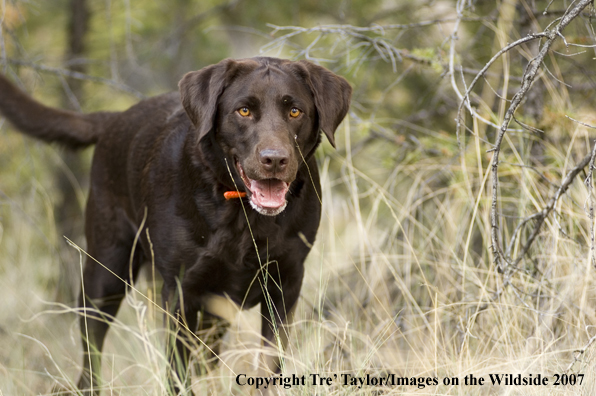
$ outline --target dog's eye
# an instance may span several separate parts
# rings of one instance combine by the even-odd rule
[[[238,110],[238,112],[239,114],[244,117],[248,117],[251,114],[249,109],[247,107],[243,107]]]
[[[294,107],[290,111],[290,116],[294,118],[298,117],[302,113],[299,109]]]

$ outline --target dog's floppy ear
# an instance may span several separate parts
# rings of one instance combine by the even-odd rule
[[[212,129],[217,108],[218,100],[224,89],[233,75],[233,71],[237,62],[231,59],[226,59],[214,65],[208,66],[200,70],[188,73],[183,77],[179,83],[179,89],[183,106],[188,116],[196,128],[199,141]]]
[[[332,146],[335,147],[334,132],[344,118],[349,109],[351,97],[352,89],[348,82],[343,78],[322,67],[305,60],[296,62],[300,69],[299,73],[303,75],[311,89],[314,96],[315,104],[319,119],[319,128],[322,129]]]

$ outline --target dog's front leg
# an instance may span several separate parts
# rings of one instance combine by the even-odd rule
[[[295,307],[292,307],[283,318],[279,315],[275,315],[276,319],[272,321],[270,309],[265,303],[261,308],[262,318],[262,324],[263,350],[259,359],[260,363],[259,371],[261,376],[267,376],[281,373],[282,367],[282,358],[288,343],[289,335],[289,326],[293,321],[293,312]]]
[[[197,374],[202,375],[206,374],[218,363],[221,339],[227,330],[229,322],[210,313],[202,308],[198,316],[195,310],[191,317],[199,319],[193,322],[187,315],[182,315],[177,324],[170,326],[172,338],[169,343],[168,355],[170,360],[170,368],[167,380],[170,390],[175,394],[193,394],[191,387],[190,368],[189,364],[191,355],[193,350],[207,349],[204,354],[198,356],[196,362]]]
[[[258,364],[259,364],[257,377],[269,377],[281,373],[283,366],[283,356],[288,345],[289,333],[289,326],[293,321],[293,314],[295,307],[295,298],[292,302],[286,301],[286,306],[280,301],[273,303],[270,299],[269,303],[261,302],[262,328],[261,329],[263,346],[258,358]],[[257,396],[268,396],[276,394],[274,386],[267,387],[269,388],[256,390],[250,394]]]
[[[192,352],[200,349],[207,350],[206,356],[200,356],[197,360],[199,374],[204,374],[217,363],[221,338],[225,333],[229,323],[239,308],[224,297],[205,292],[208,288],[208,283],[213,280],[212,264],[217,262],[205,255],[184,274],[180,289],[182,293],[181,298],[170,296],[169,301],[170,305],[175,307],[173,314],[169,319],[170,336],[168,340],[168,355],[170,362],[167,381],[169,389],[175,394],[189,395],[193,394],[190,384],[190,374],[189,363]]]
[[[260,371],[265,375],[279,374],[282,369],[282,357],[288,342],[289,334],[289,326],[293,320],[293,314],[300,291],[302,276],[288,277],[293,282],[280,282],[282,287],[279,289],[279,283],[268,281],[265,290],[264,298],[261,304],[262,325],[261,332],[263,340],[264,349],[260,357]]]
[[[190,374],[188,368],[193,341],[198,322],[197,315],[199,311],[188,304],[181,304],[178,302],[174,311],[172,317],[168,318],[168,335],[166,351],[170,364],[170,368],[167,372],[167,384],[170,392],[176,395],[181,395],[192,394],[190,387]]]

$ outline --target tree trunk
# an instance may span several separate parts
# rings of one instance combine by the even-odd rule
[[[59,190],[62,194],[61,200],[55,205],[55,214],[59,236],[65,236],[81,245],[84,239],[83,224],[84,203],[77,198],[77,189],[88,184],[87,167],[80,153],[66,150],[61,154],[65,167],[57,168],[55,177]],[[69,70],[85,73],[87,68],[84,62],[85,44],[85,37],[89,29],[89,17],[88,0],[69,0],[69,12],[70,16],[67,35],[68,43],[65,56],[65,65]],[[61,250],[61,266],[56,293],[57,301],[70,302],[76,298],[79,280],[78,273],[79,258],[77,252],[66,244],[65,240],[60,241]],[[63,81],[64,86],[62,103],[64,107],[76,111],[81,111],[80,103],[84,100],[83,81],[71,78]]]

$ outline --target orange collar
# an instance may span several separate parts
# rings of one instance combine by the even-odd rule
[[[223,194],[225,199],[228,200],[236,198],[242,198],[246,196],[246,192],[232,191],[228,191]]]

